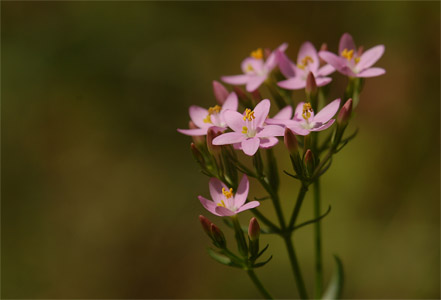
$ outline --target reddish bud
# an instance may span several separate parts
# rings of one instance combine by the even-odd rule
[[[337,124],[342,125],[346,125],[352,113],[352,99],[348,99],[341,109],[337,117]]]
[[[229,94],[228,90],[219,82],[214,80],[212,83],[213,87],[213,91],[216,99],[219,104],[222,105],[223,105]]]
[[[294,133],[287,127],[285,128],[284,141],[285,145],[291,155],[297,154],[298,152],[298,144],[297,139]]]
[[[192,138],[193,142],[197,145],[201,145],[205,143],[205,137],[203,136],[192,136]],[[199,127],[195,125],[196,124],[192,121],[189,121],[189,128],[192,129],[199,129]]]
[[[326,43],[323,43],[321,46],[319,51],[327,51],[328,49],[328,47]],[[327,64],[327,62],[326,62],[322,59],[319,57],[320,64],[323,65]]]
[[[248,234],[251,241],[255,241],[259,239],[260,235],[260,226],[256,218],[254,216],[250,221],[248,230]]]
[[[234,91],[237,95],[239,99],[244,100],[248,100],[248,98],[245,92],[240,88],[236,86],[234,86],[233,89]]]
[[[304,157],[304,163],[307,169],[311,174],[315,167],[315,162],[313,152],[309,149],[307,149],[307,150]]]
[[[193,155],[196,161],[201,164],[204,165],[204,159],[200,151],[199,151],[194,143],[191,143],[190,147]]]
[[[364,48],[363,46],[359,46],[357,53],[357,57],[360,57],[362,55]]]
[[[215,145],[212,144],[213,139],[220,135],[221,132],[218,131],[212,128],[208,128],[206,139],[208,151],[213,155],[219,154],[221,150],[221,146]]]
[[[208,219],[202,215],[199,215],[199,220],[206,234],[210,237],[212,237],[211,230],[211,228],[212,222]]]
[[[216,245],[223,249],[226,245],[226,241],[225,237],[223,233],[216,225],[212,223],[210,228],[212,236],[214,240],[218,245]]]
[[[264,51],[264,56],[265,60],[270,56],[272,52],[271,49],[267,48],[265,48]]]
[[[305,87],[306,93],[312,94],[310,93],[316,93],[317,91],[317,86],[315,78],[312,72],[309,72],[306,81],[306,89]]]

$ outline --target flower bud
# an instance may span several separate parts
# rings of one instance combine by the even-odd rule
[[[317,91],[317,86],[315,78],[313,73],[311,72],[309,72],[307,76],[306,83],[306,89],[305,87],[306,93],[311,94],[315,94]]]
[[[359,46],[357,53],[357,57],[360,57],[362,55],[364,48],[363,46]]]
[[[312,175],[314,171],[315,167],[315,159],[313,153],[310,149],[308,149],[305,154],[304,159],[304,163],[309,174]]]
[[[213,155],[215,155],[220,154],[221,148],[221,146],[215,145],[212,144],[213,139],[220,135],[220,132],[215,130],[212,126],[211,128],[208,129],[206,139],[207,147],[209,152]]]
[[[201,145],[205,143],[205,137],[203,136],[192,136],[193,142],[197,145]],[[199,127],[195,125],[196,124],[192,121],[189,121],[189,128],[192,129],[199,129]]]
[[[257,88],[255,91],[250,92],[252,96],[252,98],[254,101],[254,103],[257,103],[261,101],[262,99],[262,97],[259,91],[258,90]]]
[[[213,86],[213,91],[216,99],[219,104],[219,105],[223,105],[229,94],[228,90],[219,82],[214,80],[212,84]]]
[[[218,246],[220,248],[225,248],[226,244],[226,242],[225,237],[223,233],[216,225],[212,223],[210,228],[213,239],[217,247]]]
[[[238,97],[239,102],[243,105],[243,106],[248,107],[252,106],[252,104],[251,100],[244,91],[239,87],[235,86],[234,85],[233,90],[236,94]]]
[[[291,155],[294,155],[298,153],[298,144],[297,139],[294,133],[287,127],[285,128],[284,141],[285,145]]]
[[[337,124],[342,125],[346,125],[351,115],[352,111],[352,100],[351,98],[346,101],[346,102],[340,110],[340,111],[337,117]]]
[[[197,148],[195,144],[193,143],[191,143],[190,147],[193,155],[196,161],[202,166],[206,165],[205,164],[205,161],[202,154],[201,153]]]
[[[199,215],[199,220],[203,228],[203,229],[207,235],[211,238],[212,238],[211,230],[211,226],[212,222],[208,219],[202,215]]]
[[[270,56],[272,52],[271,49],[267,48],[265,48],[264,51],[264,58],[265,60]]]
[[[254,216],[250,221],[248,230],[248,234],[251,241],[255,241],[259,239],[260,235],[260,227],[258,222],[256,218]]]
[[[323,43],[320,48],[319,52],[322,51],[328,51],[328,47],[326,43]],[[320,56],[319,59],[320,65],[324,65],[328,63],[326,62],[325,62]]]

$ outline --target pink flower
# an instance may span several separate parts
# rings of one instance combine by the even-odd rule
[[[339,56],[327,51],[318,52],[320,57],[335,68],[341,73],[350,77],[373,77],[385,74],[385,70],[381,68],[371,68],[381,57],[383,54],[385,49],[384,45],[378,45],[368,50],[363,53],[361,48],[357,51],[355,44],[351,35],[346,33],[341,36],[339,47]]]
[[[189,107],[189,114],[192,121],[198,128],[192,129],[177,129],[180,133],[191,136],[199,136],[206,135],[209,128],[214,126],[217,131],[224,131],[227,126],[223,116],[223,114],[226,110],[237,111],[238,105],[238,99],[236,94],[233,92],[229,94],[229,95],[222,106],[216,105],[207,109],[194,105]]]
[[[263,50],[260,48],[252,52],[250,56],[241,62],[241,67],[244,74],[240,75],[228,76],[223,76],[221,79],[226,83],[234,85],[242,85],[246,84],[246,89],[248,92],[252,92],[259,88],[262,83],[266,80],[271,72],[277,65],[277,60],[275,52],[280,50],[281,52],[286,51],[287,45],[286,43],[279,46],[277,50],[272,52],[264,62]]]
[[[304,42],[300,48],[297,59],[297,64],[295,65],[283,52],[279,51],[276,53],[279,63],[279,67],[283,75],[289,79],[278,82],[278,85],[283,88],[293,90],[302,89],[306,87],[306,80],[309,72],[313,73],[317,86],[324,86],[333,80],[329,77],[325,77],[335,71],[334,67],[328,64],[320,68],[320,62],[315,48],[311,42]]]
[[[275,125],[266,125],[265,121],[268,115],[270,108],[270,102],[268,99],[264,99],[256,105],[255,110],[248,109],[242,114],[232,110],[228,110],[223,114],[226,124],[235,132],[230,132],[222,134],[213,140],[214,145],[236,144],[240,143],[240,147],[246,155],[252,156],[256,153],[259,147],[264,148],[268,148],[272,147],[278,143],[278,139],[274,136],[284,136],[284,130],[282,127]]]
[[[336,99],[323,108],[322,110],[315,115],[314,112],[309,103],[302,102],[297,105],[293,119],[289,120],[283,119],[268,119],[266,122],[270,124],[275,124],[284,125],[288,128],[292,130],[295,134],[304,136],[309,134],[312,131],[321,131],[326,129],[330,127],[335,121],[335,119],[330,119],[335,115],[339,108],[340,103],[340,99]]]
[[[234,196],[232,188],[228,188],[225,184],[216,178],[211,178],[209,184],[210,193],[213,200],[209,200],[199,195],[198,198],[203,206],[210,212],[218,216],[232,216],[245,210],[255,208],[261,204],[257,201],[252,201],[245,204],[248,196],[249,188],[249,182],[247,176],[244,175],[238,187],[236,194]]]

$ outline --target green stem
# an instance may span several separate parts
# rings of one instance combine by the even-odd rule
[[[264,287],[256,275],[253,269],[248,269],[247,272],[250,278],[253,282],[262,295],[265,299],[274,299]]]
[[[265,179],[266,178],[260,177],[262,178],[258,178],[258,179],[260,183],[269,194],[271,197],[271,199],[275,208],[278,219],[282,230],[285,229],[285,220],[282,211],[278,194],[275,192],[273,190],[269,184]]]
[[[315,242],[315,272],[316,270],[315,279],[315,298],[318,299],[322,298],[323,280],[322,252],[321,229],[321,225],[320,220],[314,224]],[[318,178],[313,184],[314,204],[314,218],[319,218],[320,216],[321,205],[320,200],[321,195],[320,194],[320,183]]]
[[[300,211],[301,206],[307,191],[308,191],[308,187],[306,185],[302,184],[301,188],[298,195],[294,209],[288,226],[288,227],[291,231],[295,225],[296,220]]]
[[[286,245],[290,260],[292,269],[296,283],[300,298],[303,299],[308,299],[307,293],[298,262],[294,248],[291,238],[290,233],[288,234],[283,236]]]

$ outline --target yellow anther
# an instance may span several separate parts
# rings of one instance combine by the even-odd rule
[[[203,118],[203,122],[206,123],[212,123],[211,119],[211,115],[220,113],[221,109],[222,108],[218,105],[213,106],[215,107],[210,107],[208,110],[208,114],[204,120]]]
[[[360,57],[356,57],[354,58],[355,64],[358,64],[359,60],[360,62]]]
[[[349,52],[347,48],[346,48],[341,52],[341,56],[345,58],[349,61],[352,59],[354,52],[354,51],[352,48]]]
[[[250,56],[256,59],[262,59],[263,57],[263,52],[262,48],[260,48],[256,49],[257,50],[251,52]]]
[[[301,61],[301,63],[297,64],[297,67],[303,70],[304,70],[306,66],[310,63],[313,63],[313,59],[309,56],[305,56]]]
[[[233,195],[233,189],[231,188],[228,190],[224,188],[222,188],[222,192],[224,196],[228,199],[232,197]],[[222,202],[223,204],[223,201]]]
[[[254,69],[251,64],[248,64],[246,67],[246,71],[252,72],[253,70],[254,72]]]
[[[217,206],[226,207],[225,204],[223,200],[221,200],[221,203],[218,203]]]
[[[254,111],[251,111],[253,110],[247,108],[245,111],[245,114],[243,118],[244,121],[249,120],[247,121],[252,121],[254,118],[255,120]]]
[[[303,105],[303,110],[302,115],[305,120],[308,120],[311,116],[311,112],[313,112],[312,108],[310,103],[306,103],[304,104]]]
[[[243,126],[242,131],[243,134],[247,134],[248,132],[248,128],[245,126]]]

